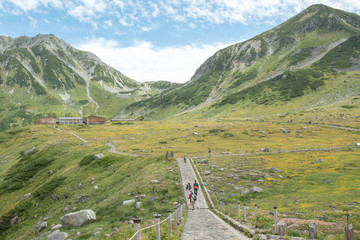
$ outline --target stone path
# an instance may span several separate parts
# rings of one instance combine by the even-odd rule
[[[209,210],[200,186],[200,188],[195,206],[195,210],[190,210],[192,209],[189,205],[189,211],[187,219],[182,237],[183,240],[217,240],[221,239],[232,240],[241,240],[250,239],[245,236],[239,232]],[[178,166],[179,164],[184,190],[186,185],[189,181],[193,185],[195,179],[196,179],[194,171],[191,166],[189,162],[184,163],[183,158],[177,158]],[[188,196],[188,191],[185,191],[186,200]]]

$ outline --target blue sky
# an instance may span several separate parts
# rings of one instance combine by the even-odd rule
[[[195,71],[204,61],[218,50],[234,43],[248,39],[276,26],[315,3],[321,3],[351,12],[360,13],[360,0],[319,1],[309,0],[193,0],[44,0],[0,0],[0,35],[15,37],[24,35],[33,36],[39,33],[44,34],[54,34],[77,48],[95,53],[99,57],[107,64],[117,69],[129,77],[141,82],[147,81],[164,80],[176,82],[185,82],[189,80]]]

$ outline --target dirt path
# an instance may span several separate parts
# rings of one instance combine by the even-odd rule
[[[195,210],[191,210],[190,211],[191,207],[189,207],[189,211],[187,219],[182,236],[182,240],[216,240],[220,239],[235,240],[244,240],[248,238],[236,230],[217,216],[212,212],[208,208],[207,204],[200,186],[200,188],[197,201],[196,200]],[[190,164],[188,160],[185,164],[182,158],[176,158],[180,169],[183,187],[189,182],[193,184],[196,178],[195,173]],[[185,191],[185,197],[186,199],[189,192]]]
[[[56,128],[56,130],[70,134],[71,134],[82,141],[83,142],[85,143],[88,142],[88,141],[75,134],[71,132],[67,131],[57,128],[54,127],[55,130]]]
[[[110,142],[106,142],[106,144],[110,147],[112,148],[109,150],[109,151],[114,154],[125,155],[136,157],[138,157],[138,155],[128,153],[124,152],[120,152],[116,151],[116,149],[114,145]]]

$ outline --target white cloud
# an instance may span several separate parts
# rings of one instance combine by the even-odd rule
[[[42,7],[51,7],[60,8],[62,7],[62,3],[61,0],[3,0],[3,3],[7,2],[12,4],[16,7],[24,11],[36,10],[37,8]]]
[[[117,69],[129,77],[141,82],[147,81],[166,80],[174,82],[185,82],[189,80],[199,66],[209,57],[213,55],[216,51],[229,45],[230,44],[221,44],[205,45],[197,46],[189,45],[157,49],[149,42],[140,41],[129,47],[122,47],[114,40],[107,40],[103,38],[98,38],[84,43],[77,46],[80,49],[94,53],[105,62],[109,65]]]

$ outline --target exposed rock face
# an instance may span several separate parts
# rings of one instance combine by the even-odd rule
[[[61,232],[58,230],[56,230],[47,237],[47,240],[64,240],[68,238],[66,237],[70,236],[65,232]]]
[[[66,227],[81,227],[85,225],[89,224],[95,221],[96,221],[96,213],[91,210],[83,210],[76,212],[67,214],[60,218],[61,221],[63,226]]]

